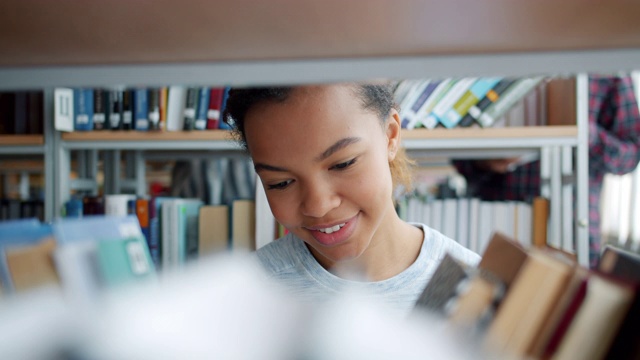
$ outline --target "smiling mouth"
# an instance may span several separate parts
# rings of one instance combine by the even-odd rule
[[[314,230],[324,233],[329,234],[330,234],[339,230],[346,225],[346,221],[345,223],[334,225],[336,226],[325,228],[320,228]]]

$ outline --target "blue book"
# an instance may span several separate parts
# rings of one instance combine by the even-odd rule
[[[199,98],[197,108],[196,110],[195,127],[196,130],[205,130],[207,123],[207,113],[209,108],[210,94],[211,89],[208,87],[202,87],[199,92]]]
[[[145,131],[149,130],[149,121],[148,117],[149,113],[148,98],[148,92],[146,88],[138,89],[134,90],[134,130]]]
[[[72,217],[79,218],[83,216],[83,200],[77,197],[72,197],[66,202],[64,206],[65,208],[65,217]]]
[[[52,225],[55,237],[59,244],[66,244],[78,242],[94,241],[98,241],[106,239],[122,238],[134,236],[142,236],[142,232],[136,215],[119,216],[99,215],[93,215],[80,218],[59,218],[55,220]]]
[[[223,93],[220,112],[221,116],[224,112],[230,89],[230,87],[225,87]],[[232,129],[232,124],[228,124],[225,120],[221,118],[219,122],[219,128],[224,130],[228,130]]]
[[[149,248],[151,256],[156,268],[161,268],[162,264],[162,233],[161,213],[162,203],[169,200],[177,199],[177,197],[167,197],[158,196],[150,198],[149,209]]]
[[[74,99],[74,130],[81,131],[89,131],[93,130],[94,101],[93,90],[91,89],[84,89],[77,88],[73,89]]]

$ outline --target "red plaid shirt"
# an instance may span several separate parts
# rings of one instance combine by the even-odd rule
[[[631,77],[590,76],[589,81],[589,225],[590,263],[592,267],[597,266],[600,254],[601,243],[600,236],[600,218],[599,207],[603,178],[606,173],[623,174],[633,171],[640,161],[640,116]],[[470,196],[475,196],[485,200],[510,200],[529,201],[540,194],[539,162],[533,162],[519,167],[513,171],[503,174],[494,173],[478,168],[473,161],[456,160],[452,163],[466,179]]]

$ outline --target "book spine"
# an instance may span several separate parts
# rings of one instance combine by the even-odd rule
[[[458,81],[447,93],[445,97],[440,100],[438,104],[434,108],[433,113],[437,118],[439,123],[443,125],[448,128],[452,128],[456,125],[452,123],[445,117],[446,112],[450,110],[453,106],[462,96],[473,84],[476,80],[476,78],[463,78]]]
[[[166,111],[167,114],[166,119],[166,131],[182,131],[185,127],[184,120],[187,90],[182,86],[171,86],[168,91],[168,95]]]
[[[199,89],[194,87],[187,88],[185,108],[184,111],[183,130],[191,130],[195,129],[195,124],[196,112],[198,97]]]
[[[122,130],[131,130],[133,127],[133,111],[134,105],[133,94],[133,90],[129,89],[125,89],[122,93],[122,127],[121,125]]]
[[[424,105],[419,111],[419,116],[421,119],[423,126],[428,129],[432,129],[436,127],[438,123],[438,120],[436,116],[433,112],[434,108],[449,91],[455,84],[458,81],[454,79],[445,79],[437,87]]]
[[[169,89],[166,87],[162,87],[160,90],[160,94],[159,101],[160,99],[159,110],[159,114],[160,116],[158,124],[158,130],[162,131],[166,129],[167,117],[167,113]]]
[[[220,113],[222,114],[224,111],[226,104],[226,103],[230,89],[229,87],[225,87],[223,90],[221,102]],[[222,118],[220,122],[219,120],[219,128],[225,130],[229,130],[231,129],[233,124],[229,124],[223,119]]]
[[[156,88],[148,89],[148,112],[149,130],[160,130],[159,124],[160,118],[160,89]]]
[[[140,131],[149,131],[148,108],[148,93],[147,89],[142,89],[136,89],[134,94],[135,106],[134,105],[135,120],[134,129]]]
[[[486,94],[490,90],[499,82],[500,78],[480,78],[470,88],[453,106],[445,115],[448,120],[453,126],[457,126],[471,107],[479,102]]]
[[[93,114],[93,97],[92,90],[88,89],[76,88],[74,90],[74,130],[81,131],[89,131],[93,129],[93,124],[91,123]]]
[[[74,93],[73,89],[65,88],[56,88],[54,91],[54,126],[56,130],[61,131],[72,132],[74,129]]]
[[[543,77],[535,77],[533,78],[529,78],[523,79],[507,89],[498,100],[491,105],[481,114],[479,119],[480,123],[483,127],[489,127],[493,125],[497,119],[504,115],[518,100],[522,99],[525,95],[542,81]]]
[[[207,122],[206,129],[218,129],[221,115],[221,110],[224,88],[211,88],[210,93],[209,104],[207,114]]]
[[[467,113],[460,122],[460,126],[466,127],[469,126],[478,120],[480,115],[487,107],[493,103],[498,100],[502,93],[517,81],[517,79],[511,79],[507,78],[500,81],[490,90],[487,93],[477,104],[470,107]]]
[[[121,129],[122,123],[122,100],[123,92],[119,90],[115,89],[109,91],[108,97],[109,121],[109,128],[112,130],[117,130]]]
[[[106,113],[105,105],[106,107],[105,98],[105,90],[98,88],[93,90],[94,103],[93,126],[94,130],[101,130],[105,129]]]
[[[209,108],[210,94],[210,87],[202,87],[199,92],[199,99],[197,105],[196,117],[195,122],[195,130],[205,130],[207,127],[207,112]]]
[[[148,202],[149,237],[148,244],[151,258],[157,268],[159,269],[161,264],[160,243],[160,223],[159,212],[160,208],[155,197],[152,197]]]
[[[408,122],[405,127],[408,129],[412,129],[420,125],[420,117],[419,115],[422,108],[441,82],[442,81],[430,81],[426,86],[412,107],[409,116]]]

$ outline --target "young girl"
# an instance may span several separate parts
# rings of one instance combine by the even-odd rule
[[[264,186],[270,207],[277,221],[289,230],[289,234],[258,250],[257,256],[270,275],[283,282],[305,299],[322,300],[353,285],[367,291],[376,298],[402,311],[410,311],[446,252],[473,266],[479,261],[479,256],[423,224],[410,224],[399,218],[394,206],[393,194],[394,186],[400,183],[408,185],[410,181],[409,162],[401,146],[400,118],[394,106],[393,96],[390,85],[334,84],[318,86],[234,89],[229,93],[224,119],[235,125],[235,136],[251,156],[257,173]],[[357,273],[357,279],[350,276]]]

